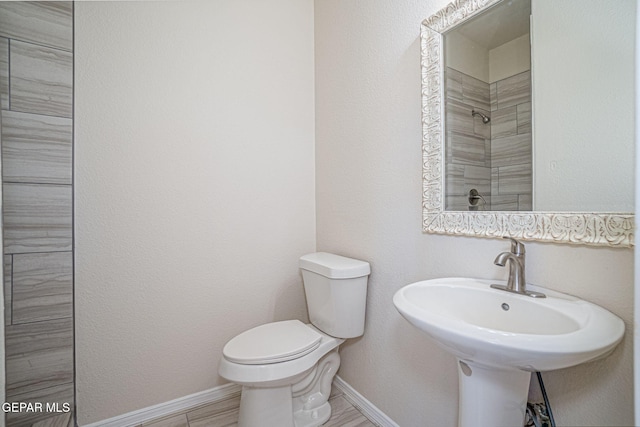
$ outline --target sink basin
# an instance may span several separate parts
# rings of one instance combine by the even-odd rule
[[[459,389],[459,426],[496,425],[514,426],[523,425],[531,371],[546,371],[574,366],[607,355],[620,341],[624,333],[624,324],[620,318],[596,305],[565,294],[528,284],[526,289],[546,294],[546,298],[535,298],[491,288],[491,284],[506,284],[502,281],[462,278],[444,278],[417,282],[406,286],[397,291],[393,299],[394,304],[403,317],[434,340],[458,359]]]
[[[544,293],[547,298],[534,298],[490,288],[490,284],[505,284],[500,281],[460,278],[446,278],[418,282],[405,286],[396,293],[393,300],[397,309],[408,321],[434,339],[442,346],[461,359],[498,367],[510,367],[530,371],[543,371],[564,368],[583,363],[603,355],[612,350],[622,338],[624,331],[624,324],[621,319],[601,307],[565,294],[531,285],[526,288]]]

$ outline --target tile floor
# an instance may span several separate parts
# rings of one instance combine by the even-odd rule
[[[225,400],[211,404],[191,409],[186,412],[173,414],[144,424],[138,427],[228,427],[237,426],[237,422],[240,398],[239,394]],[[332,410],[332,418],[322,427],[378,427],[347,401],[341,390],[334,387],[330,399]],[[275,426],[264,426],[268,427],[277,427]]]
[[[17,426],[22,425],[22,426],[41,427],[73,427],[74,425],[73,413],[71,412],[50,417],[32,424],[28,423],[20,423],[12,424]]]

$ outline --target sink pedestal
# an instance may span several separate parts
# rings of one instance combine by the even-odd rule
[[[459,395],[458,427],[493,426],[505,426],[512,427],[524,425],[525,413],[531,375],[530,372],[514,369],[504,369],[487,367],[458,359]]]

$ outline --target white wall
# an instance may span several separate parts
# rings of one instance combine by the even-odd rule
[[[640,336],[638,336],[640,321],[640,251],[634,251],[634,327],[636,332],[634,336],[634,355],[640,355]],[[637,85],[640,84],[640,32],[636,31],[635,60],[635,81],[636,85],[635,98],[635,147],[640,146],[640,112],[640,92]],[[634,388],[635,424],[640,426],[640,357],[634,357]],[[636,149],[635,156],[635,212],[640,212],[640,150]],[[636,29],[640,24],[640,9],[636,8]],[[640,228],[640,218],[636,214],[635,221],[636,230]]]
[[[504,241],[421,234],[421,156],[419,38],[420,21],[447,5],[447,0],[323,0],[315,2],[316,73],[317,248],[367,260],[372,264],[365,336],[343,345],[340,375],[349,383],[403,427],[434,426],[451,427],[456,425],[457,399],[457,379],[454,359],[403,319],[392,305],[392,295],[403,286],[416,280],[452,276],[506,278],[506,272],[493,264],[495,256],[509,247]],[[528,243],[528,281],[576,295],[606,307],[624,319],[630,329],[633,309],[633,250]],[[633,379],[632,331],[628,330],[622,343],[608,359],[543,375],[558,425],[633,425]]]
[[[477,43],[473,40],[461,34],[457,31],[450,31],[444,39],[444,55],[446,66],[452,68],[482,81],[486,83],[490,83],[490,57],[487,48]]]
[[[313,2],[309,0],[205,0],[176,2],[76,2],[75,7],[75,70],[76,260],[77,394],[79,423],[83,425],[217,386],[226,382],[216,375],[223,344],[241,331],[261,323],[288,318],[306,319],[304,297],[297,265],[298,256],[315,250],[313,40]]]
[[[492,83],[531,69],[530,33],[526,34],[514,39],[489,51],[489,64],[490,75],[488,83]]]
[[[597,0],[565,0],[561,2],[546,0],[532,1],[533,62],[532,67],[534,143],[534,187],[535,191],[534,206],[535,210],[580,210],[580,206],[588,206],[591,211],[618,212],[632,212],[634,208],[633,176],[634,160],[634,86],[635,0],[608,2]]]

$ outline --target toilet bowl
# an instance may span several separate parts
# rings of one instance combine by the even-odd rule
[[[367,280],[370,270],[369,263],[328,253],[316,253],[303,256],[300,260],[311,325],[297,320],[289,320],[264,324],[241,333],[227,343],[224,348],[218,371],[223,378],[241,385],[242,389],[238,427],[274,426],[283,427],[316,427],[327,421],[331,415],[331,408],[328,400],[333,379],[340,365],[339,346],[348,338],[360,336],[364,333],[364,320]]]
[[[307,427],[320,425],[328,420],[331,414],[328,399],[331,389],[331,384],[340,363],[337,347],[346,340],[335,338],[323,333],[316,328],[296,320],[290,320],[262,325],[242,333],[230,341],[225,347],[224,358],[220,361],[219,372],[222,377],[243,386],[238,426],[284,426]],[[255,345],[249,348],[250,339],[255,339]],[[300,332],[305,330],[310,331],[306,337]]]

